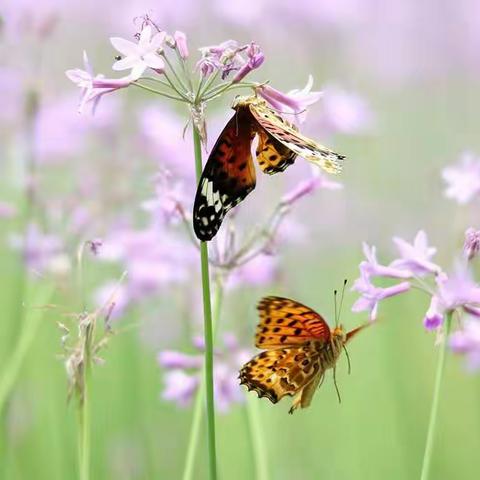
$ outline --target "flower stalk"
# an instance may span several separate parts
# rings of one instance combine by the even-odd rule
[[[427,480],[430,478],[430,474],[434,442],[438,418],[438,412],[441,389],[445,365],[446,353],[448,341],[448,337],[450,330],[452,317],[452,313],[451,311],[447,313],[445,325],[445,329],[443,343],[440,348],[437,367],[432,404],[426,442],[421,474],[421,480]]]
[[[213,334],[209,271],[208,250],[206,242],[201,242],[200,247],[203,300],[204,320],[205,360],[205,388],[206,398],[207,432],[209,472],[209,480],[216,480],[217,476],[216,444],[215,433],[215,416],[214,393],[213,362]],[[200,134],[194,125],[193,132],[195,163],[197,180],[199,180],[202,172],[202,162],[201,139]]]

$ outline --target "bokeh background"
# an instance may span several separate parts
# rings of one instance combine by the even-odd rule
[[[117,284],[118,301],[112,322],[116,333],[101,354],[104,362],[94,368],[92,390],[92,479],[176,479],[182,476],[192,415],[191,394],[197,383],[191,372],[165,370],[159,361],[166,350],[198,355],[196,336],[202,333],[198,255],[180,223],[165,221],[171,192],[191,209],[195,188],[191,142],[181,134],[188,117],[184,109],[141,91],[126,89],[103,99],[95,115],[77,113],[78,91],[63,72],[80,66],[85,49],[96,70],[110,76],[115,54],[108,37],[130,38],[138,30],[133,19],[146,13],[165,31],[186,31],[193,59],[199,47],[233,38],[242,43],[257,41],[267,60],[254,77],[284,91],[304,86],[310,73],[325,96],[310,109],[305,132],[349,156],[339,189],[320,189],[300,202],[284,222],[276,248],[237,273],[226,288],[218,335],[218,348],[244,355],[254,352],[255,305],[261,296],[274,293],[290,296],[316,308],[333,322],[333,289],[358,276],[362,240],[375,245],[384,259],[392,257],[392,235],[411,239],[422,228],[438,249],[437,262],[449,267],[461,247],[464,229],[479,219],[475,206],[459,206],[445,197],[441,171],[465,150],[479,151],[480,5],[474,0],[450,2],[404,0],[246,1],[115,1],[3,0],[0,4],[0,173],[0,296],[1,314],[0,363],[3,376],[15,376],[1,415],[1,476],[7,479],[71,479],[77,476],[76,402],[67,403],[67,383],[59,323],[72,323],[84,297],[90,311],[103,304]],[[437,354],[435,333],[426,332],[421,322],[429,300],[418,291],[381,303],[380,321],[351,344],[352,374],[348,376],[345,358],[340,361],[338,377],[343,403],[338,404],[332,380],[328,377],[309,409],[289,416],[287,399],[277,405],[248,396],[259,412],[258,425],[271,479],[410,479],[419,477],[430,407]],[[477,479],[480,471],[480,380],[457,358],[449,354],[441,403],[432,479]],[[256,478],[251,430],[243,389],[236,385],[236,358],[228,358],[223,377],[224,394],[217,417],[220,478]],[[271,178],[259,175],[256,191],[244,202],[236,219],[240,235],[265,221],[280,197],[311,172],[300,160],[284,174]],[[231,95],[209,104],[207,117],[210,145],[230,115]],[[34,314],[42,311],[19,371],[7,371]],[[84,280],[78,285],[75,264],[80,244],[102,238],[102,255],[84,254]],[[349,329],[366,320],[366,315],[349,312],[357,294],[347,291],[342,321]],[[206,479],[205,433],[203,429],[193,478]],[[128,278],[118,284],[124,270]],[[45,285],[56,285],[52,294]]]

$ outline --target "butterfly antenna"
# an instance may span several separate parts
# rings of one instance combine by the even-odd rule
[[[341,405],[341,398],[338,386],[336,379],[336,367],[334,367],[333,372],[333,378],[336,391],[339,402]]]
[[[338,315],[339,318],[341,313],[341,312],[343,304],[345,290],[347,283],[347,279],[344,279],[340,301]]]
[[[337,295],[338,293],[336,289],[334,291],[334,307],[335,317],[334,315],[335,324],[336,328],[338,326],[338,322],[337,307]]]
[[[345,345],[343,345],[343,348],[345,352],[347,357],[348,367],[348,373],[350,376],[351,370],[351,365],[350,358],[348,352],[348,351]]]

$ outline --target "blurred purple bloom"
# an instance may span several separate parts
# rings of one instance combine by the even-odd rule
[[[131,300],[126,286],[112,281],[105,284],[96,290],[94,294],[94,299],[95,303],[99,308],[114,304],[110,318],[113,319],[117,319],[123,316]]]
[[[363,252],[367,260],[361,262],[359,267],[362,275],[366,278],[372,276],[380,276],[392,278],[402,278],[404,279],[412,277],[410,272],[391,266],[385,266],[378,263],[375,246],[370,247],[367,243],[363,242]]]
[[[346,91],[338,87],[332,86],[327,86],[324,90],[324,94],[322,98],[320,115],[319,120],[321,130],[327,133],[332,134],[338,133],[351,135],[364,133],[370,131],[373,125],[373,114],[367,103],[362,97],[355,93]]]
[[[465,233],[464,249],[464,253],[467,259],[471,260],[477,255],[480,250],[480,230],[476,230],[473,228],[468,228]]]
[[[251,42],[251,43],[246,50],[248,60],[240,69],[232,81],[234,83],[240,82],[242,79],[252,71],[260,67],[264,61],[264,55],[259,46],[255,42]]]
[[[100,239],[95,239],[87,241],[87,244],[92,254],[96,256],[98,255],[103,244],[103,241]]]
[[[228,40],[218,45],[209,46],[200,48],[200,50],[202,57],[197,64],[196,68],[200,70],[202,75],[205,76],[209,75],[216,70],[220,71],[223,80],[233,71],[239,70],[245,63],[245,61],[241,55],[241,52],[247,49],[247,46],[239,46],[238,42],[232,40]]]
[[[271,284],[278,277],[278,259],[272,255],[260,254],[245,263],[245,264],[235,268],[229,277],[227,285],[230,288],[237,288],[244,285],[251,286],[261,286]]]
[[[437,295],[433,295],[431,299],[430,305],[426,313],[423,321],[425,328],[429,330],[433,330],[438,328],[442,325],[443,321],[443,310],[440,305],[440,301]]]
[[[13,218],[16,214],[17,212],[15,207],[11,204],[6,202],[0,201],[0,219],[8,219]]]
[[[200,384],[203,374],[202,370],[203,362],[203,339],[199,337],[193,343],[199,353],[195,355],[188,355],[180,352],[167,350],[159,353],[158,360],[161,367],[167,370],[164,376],[165,388],[162,396],[165,400],[172,401],[182,408],[190,404]],[[225,333],[223,340],[223,346],[215,350],[214,385],[215,400],[218,411],[226,413],[233,403],[243,402],[244,397],[237,380],[239,367],[250,358],[250,353],[240,347],[236,338],[233,334]]]
[[[96,108],[102,96],[106,94],[129,86],[136,78],[132,77],[131,75],[117,79],[110,79],[106,78],[102,75],[94,75],[93,70],[88,60],[86,52],[84,50],[84,62],[85,70],[77,69],[70,69],[65,72],[67,77],[79,87],[82,89],[81,99],[78,110],[82,113],[85,105],[90,102],[92,103],[92,113],[95,113]]]
[[[464,152],[461,156],[457,164],[444,168],[442,172],[443,178],[447,185],[445,192],[446,196],[455,200],[460,204],[465,204],[471,201],[474,197],[480,193],[480,158],[470,152]]]
[[[13,122],[19,119],[22,113],[22,96],[24,92],[24,80],[20,72],[12,68],[0,67],[0,90],[2,93],[2,107],[0,110],[0,121],[5,122]]]
[[[182,59],[187,59],[189,55],[189,53],[186,34],[180,31],[176,31],[173,36],[180,55]]]
[[[148,68],[153,68],[158,74],[164,70],[165,64],[158,52],[161,49],[166,37],[166,32],[157,32],[152,36],[152,25],[146,25],[140,33],[138,43],[116,37],[109,38],[112,44],[124,57],[113,64],[112,69],[118,71],[127,70],[131,70],[129,77],[133,80],[137,80],[144,72]]]
[[[352,312],[369,311],[370,313],[370,320],[372,321],[376,320],[378,311],[378,305],[381,300],[403,293],[410,288],[410,282],[402,282],[393,286],[384,288],[380,288],[373,285],[370,280],[370,276],[363,270],[361,270],[361,277],[355,281],[352,290],[360,293],[361,297],[356,301],[352,307]]]
[[[480,323],[478,319],[468,318],[465,321],[461,329],[453,333],[450,337],[449,344],[453,352],[466,356],[467,368],[472,371],[480,369]]]
[[[426,233],[422,230],[420,230],[415,237],[412,244],[398,237],[394,237],[393,241],[399,251],[401,258],[394,261],[390,264],[391,267],[411,272],[410,276],[415,275],[422,276],[430,273],[437,274],[441,271],[441,267],[430,261],[436,252],[436,248],[428,246],[428,239]]]

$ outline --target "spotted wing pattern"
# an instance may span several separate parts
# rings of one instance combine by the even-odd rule
[[[319,353],[311,343],[299,346],[264,351],[245,364],[240,371],[240,383],[246,385],[249,391],[253,390],[261,397],[267,397],[272,403],[276,403],[286,395],[293,396],[300,401],[304,389],[312,382],[318,381],[323,375]]]
[[[259,139],[256,151],[256,158],[263,172],[271,175],[285,170],[289,166],[293,164],[297,155],[290,149],[276,139],[264,129],[260,127],[257,131]]]
[[[330,328],[324,319],[317,313],[308,307],[300,303],[293,300],[281,297],[271,296],[263,298],[259,303],[258,308],[260,318],[255,337],[255,343],[258,348],[269,349],[285,346],[301,345],[311,340],[315,340],[326,343],[330,340],[331,336]]]
[[[253,129],[252,118],[248,112],[238,111],[226,125],[212,150],[202,173],[198,186],[193,209],[193,225],[196,236],[203,241],[209,241],[216,235],[227,212],[243,200],[255,187],[256,180],[255,169],[251,154],[251,144],[255,133]]]
[[[329,173],[338,173],[341,171],[345,157],[318,143],[301,134],[263,101],[253,97],[249,104],[249,108],[252,114],[260,126],[287,148],[296,154],[318,165]]]

